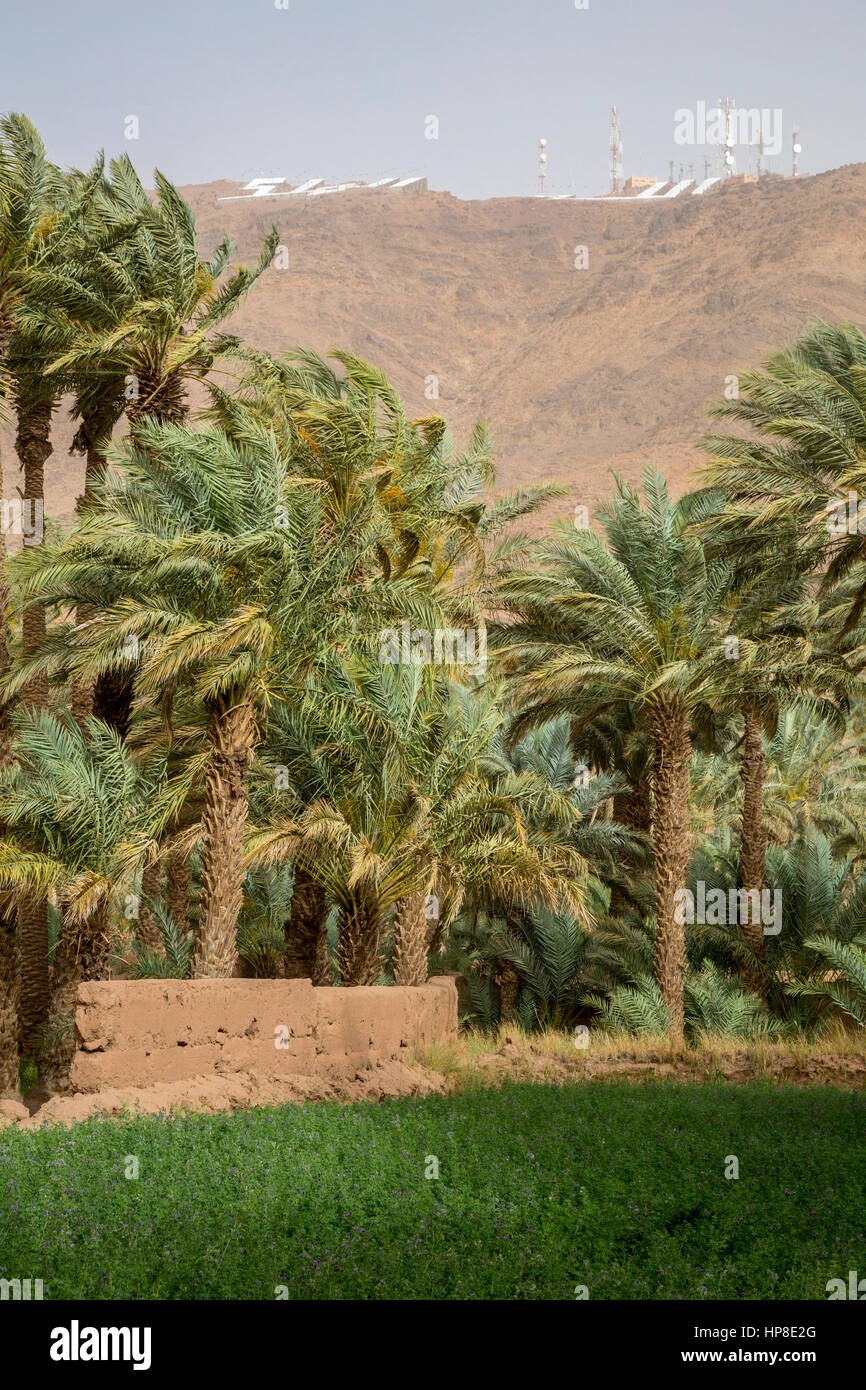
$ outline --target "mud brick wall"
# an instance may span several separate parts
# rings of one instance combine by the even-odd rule
[[[420,987],[314,988],[309,980],[106,981],[83,984],[79,988],[75,1018],[76,1050],[71,1072],[73,1090],[86,1093],[119,1086],[146,1086],[204,1075],[249,1071],[266,1078],[297,1074],[309,1076],[362,1067],[406,1055],[406,1049],[456,1035],[458,1016],[456,983],[452,976],[441,976]]]

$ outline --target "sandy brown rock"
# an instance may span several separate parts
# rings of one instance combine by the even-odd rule
[[[29,1121],[30,1115],[28,1107],[12,1099],[0,1099],[0,1129],[6,1125],[21,1124]]]

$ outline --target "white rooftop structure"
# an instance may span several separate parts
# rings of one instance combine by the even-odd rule
[[[659,190],[664,186],[664,181],[656,181],[653,185],[636,195],[634,199],[645,200],[658,194]]]
[[[255,190],[254,196],[265,196],[270,189],[283,184],[286,182],[285,177],[275,177],[271,178],[263,177],[259,177],[252,180],[244,186],[244,190]]]
[[[313,197],[345,191],[351,189],[361,188],[367,186],[357,182],[347,182],[337,185],[330,185],[314,188],[310,191],[308,196]]]
[[[324,184],[324,180],[320,178],[311,178],[295,188],[291,190],[289,196],[303,196],[320,187]]]
[[[690,179],[686,179],[678,182],[670,189],[666,192],[657,196],[664,199],[677,197],[693,184],[694,180]]]
[[[693,195],[701,195],[721,180],[719,176],[704,179],[695,188],[693,179],[685,179],[678,182],[664,192],[659,192],[666,187],[666,181],[658,181],[638,194],[612,195],[596,195],[588,197],[577,195],[558,195],[548,198],[547,201],[558,201],[567,200],[634,203],[648,201],[656,203],[681,196],[690,188]]]
[[[396,175],[367,183],[360,181],[348,181],[333,185],[326,185],[323,178],[311,178],[293,188],[282,188],[286,183],[285,177],[273,178],[259,177],[242,186],[240,194],[221,197],[217,201],[238,201],[256,198],[279,198],[318,197],[353,190],[401,191],[426,189],[427,182],[424,176],[399,179]]]

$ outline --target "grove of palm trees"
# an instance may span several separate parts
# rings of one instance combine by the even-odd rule
[[[25,502],[41,509],[53,410],[72,409],[88,463],[75,527],[51,527],[8,560],[0,874],[7,894],[2,1076],[13,1092],[21,1065],[51,1068],[68,1046],[75,985],[113,974],[296,974],[343,986],[424,982],[434,961],[463,973],[468,1024],[610,1023],[672,1036],[808,1037],[864,1022],[866,959],[858,914],[836,912],[766,934],[755,905],[819,842],[846,903],[862,889],[861,776],[847,758],[814,788],[798,768],[802,807],[785,826],[774,820],[771,789],[791,773],[773,760],[779,722],[856,748],[863,709],[859,629],[866,579],[860,534],[834,531],[831,512],[862,486],[866,341],[854,327],[818,324],[743,382],[740,399],[715,409],[734,428],[707,437],[706,486],[676,502],[652,469],[639,490],[619,482],[589,530],[560,519],[530,540],[520,524],[556,493],[545,487],[497,497],[491,444],[482,424],[461,453],[440,416],[411,421],[380,371],[343,351],[329,360],[298,348],[276,358],[227,334],[228,316],[274,255],[276,230],[253,269],[231,266],[232,247],[200,248],[190,208],[161,175],[152,201],[127,159],[69,175],[52,165],[27,118],[10,115],[2,126],[4,402],[16,421]],[[701,864],[738,904],[734,919],[688,923],[680,901]],[[434,633],[469,633],[470,660],[452,643],[434,650]]]
[[[814,321],[739,382],[738,398],[709,403],[702,475],[679,497],[651,464],[637,487],[614,475],[587,528],[574,521],[566,489],[550,484],[499,492],[487,425],[458,440],[439,413],[412,419],[382,370],[339,344],[329,356],[289,342],[274,354],[232,332],[232,314],[270,272],[280,230],[264,235],[255,264],[240,265],[231,240],[204,245],[189,204],[159,172],[149,193],[129,158],[96,159],[87,171],[58,168],[25,115],[0,120],[0,411],[16,443],[1,461],[4,540],[0,679],[0,1098],[19,1103],[69,1094],[79,989],[95,981],[309,979],[315,988],[417,987],[444,973],[457,978],[461,1029],[450,1064],[470,1085],[472,1055],[663,1058],[682,1066],[713,1057],[753,1056],[862,1058],[866,997],[866,553],[857,501],[866,494],[866,335],[854,324]],[[54,420],[69,411],[87,474],[71,525],[45,512]],[[204,1263],[200,1295],[185,1269],[136,1286],[136,1297],[221,1297]],[[367,1296],[364,1278],[334,1270],[299,1296]],[[518,1296],[559,1296],[556,1280],[526,1267]],[[786,1297],[808,1296],[790,1269]],[[611,1273],[609,1296],[631,1296]],[[414,1296],[401,1275],[394,1296]]]

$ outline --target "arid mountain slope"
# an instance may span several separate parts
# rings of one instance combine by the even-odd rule
[[[573,502],[591,504],[608,489],[610,467],[634,480],[647,462],[656,461],[679,491],[701,459],[693,444],[704,428],[704,406],[723,392],[726,376],[754,364],[786,341],[813,315],[866,322],[866,166],[858,165],[798,181],[774,179],[657,204],[502,199],[467,203],[444,193],[349,192],[315,199],[216,201],[239,187],[227,182],[183,189],[196,210],[205,251],[226,231],[238,241],[240,258],[250,259],[273,222],[288,252],[288,269],[269,268],[232,324],[250,342],[277,351],[301,342],[323,350],[340,345],[382,366],[400,389],[412,414],[443,413],[463,440],[478,417],[491,424],[502,486],[551,478],[573,486]],[[69,516],[81,477],[80,461],[68,458],[69,426],[58,419],[56,454],[47,467],[49,513]],[[7,496],[16,473],[7,428],[4,452]],[[575,247],[588,248],[589,269],[575,268]],[[425,399],[425,381],[438,377],[440,399]]]

